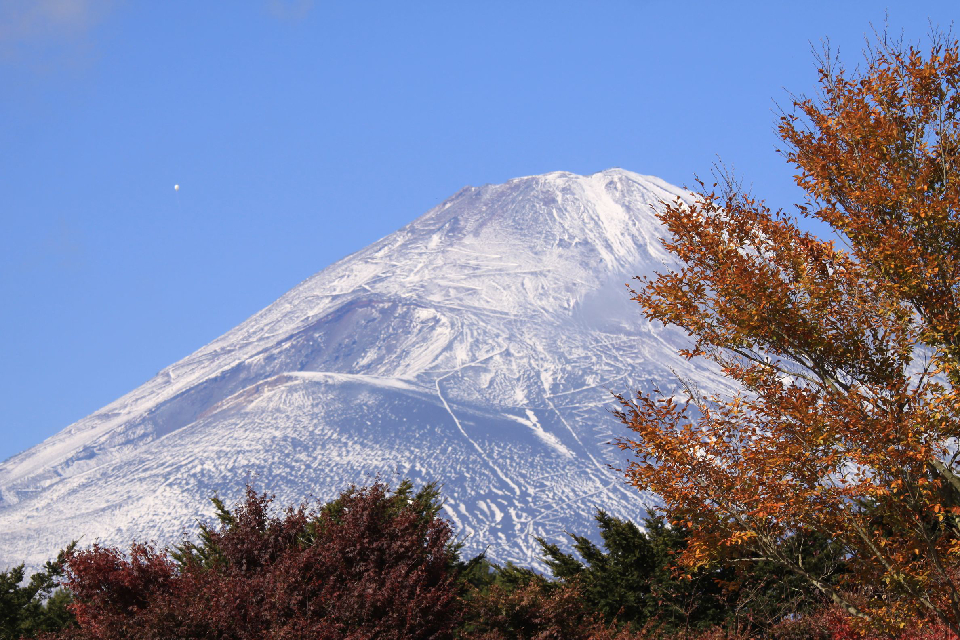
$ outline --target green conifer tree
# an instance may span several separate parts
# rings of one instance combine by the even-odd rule
[[[58,631],[75,623],[74,615],[66,607],[72,600],[70,593],[59,587],[59,579],[63,574],[65,560],[77,543],[73,542],[65,549],[60,552],[55,560],[47,562],[43,570],[35,574],[24,585],[25,573],[25,564],[0,572],[0,640],[16,640],[35,637],[38,633]]]

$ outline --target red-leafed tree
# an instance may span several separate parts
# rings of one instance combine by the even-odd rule
[[[69,560],[67,585],[74,595],[78,629],[65,632],[63,637],[106,640],[162,638],[235,639],[291,638],[342,639],[381,638],[450,638],[460,618],[454,569],[456,555],[448,523],[437,516],[439,504],[433,484],[413,494],[410,483],[402,483],[395,493],[379,482],[370,487],[350,489],[334,501],[313,512],[303,505],[274,516],[270,510],[271,499],[248,488],[246,499],[231,512],[218,502],[219,526],[202,528],[201,540],[168,552],[136,543],[128,555],[114,549],[97,547],[74,553]]]
[[[718,194],[705,189],[693,205],[670,205],[661,217],[670,236],[665,246],[681,260],[682,269],[645,282],[635,296],[649,318],[684,328],[695,340],[686,356],[712,358],[744,391],[735,397],[706,396],[691,388],[688,405],[657,393],[621,399],[621,420],[637,434],[621,444],[636,456],[626,475],[638,487],[659,493],[669,517],[689,524],[692,535],[684,557],[689,565],[703,564],[731,549],[773,562],[819,588],[845,610],[876,628],[894,629],[927,616],[960,633],[960,470],[957,463],[960,432],[960,58],[957,41],[936,35],[925,51],[880,38],[867,49],[866,65],[851,73],[826,56],[820,70],[820,95],[798,99],[778,127],[788,161],[797,167],[797,182],[809,196],[799,212],[832,226],[839,244],[803,232],[788,214],[772,211],[735,185]],[[802,532],[814,532],[835,542],[849,558],[849,589],[837,589],[801,561],[788,542]]]

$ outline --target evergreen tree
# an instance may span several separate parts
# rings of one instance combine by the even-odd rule
[[[25,564],[0,573],[0,640],[18,640],[23,637],[31,638],[40,633],[58,631],[75,623],[74,615],[67,608],[72,599],[69,592],[59,587],[59,581],[63,574],[66,559],[77,543],[73,543],[60,552],[55,561],[48,561],[42,571],[33,575],[24,586]]]
[[[632,522],[619,520],[600,510],[596,516],[603,549],[582,535],[570,534],[579,558],[562,552],[557,545],[538,538],[549,567],[554,576],[562,581],[579,581],[585,600],[609,621],[615,619],[640,627],[651,621],[669,628],[695,628],[722,621],[725,602],[723,584],[733,580],[733,572],[729,569],[706,568],[678,575],[675,566],[676,555],[684,547],[686,538],[685,529],[667,527],[662,519],[650,518],[645,521],[646,532]]]
[[[771,562],[745,557],[731,557],[695,568],[685,567],[677,561],[686,548],[690,533],[684,526],[668,526],[662,517],[648,517],[643,528],[600,511],[596,516],[603,548],[582,535],[571,534],[576,554],[566,554],[555,544],[538,539],[552,573],[561,583],[577,584],[587,607],[602,614],[607,623],[629,624],[633,628],[655,628],[668,631],[705,629],[716,626],[745,629],[757,632],[774,628],[784,620],[823,608],[825,601],[818,591],[796,576],[788,575]],[[811,535],[797,536],[784,542],[812,570],[835,582],[843,572],[843,561],[837,548],[828,541]]]

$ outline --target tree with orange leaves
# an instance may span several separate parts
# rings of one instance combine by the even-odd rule
[[[795,217],[769,208],[733,183],[712,191],[703,185],[695,204],[672,203],[660,217],[669,233],[665,246],[680,259],[681,269],[646,280],[633,294],[648,318],[684,328],[693,339],[685,356],[710,358],[743,389],[735,396],[708,396],[687,384],[684,399],[658,392],[620,398],[619,418],[636,434],[618,444],[634,455],[625,472],[630,483],[661,495],[665,513],[674,521],[691,525],[693,534],[683,560],[694,567],[725,553],[754,554],[804,578],[864,624],[889,631],[921,618],[935,618],[960,636],[960,200],[960,57],[956,40],[935,33],[927,50],[878,38],[867,50],[863,70],[848,72],[827,54],[820,61],[820,93],[814,98],[797,98],[778,124],[786,159],[797,168],[796,181],[809,195],[798,213],[828,223],[840,241],[835,243],[800,230]],[[794,542],[810,532],[830,537],[850,564],[849,583],[839,585],[809,570]]]

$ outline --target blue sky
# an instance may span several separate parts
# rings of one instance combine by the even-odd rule
[[[890,28],[919,43],[932,22],[946,28],[957,13],[954,2],[675,2],[657,1],[313,2],[297,0],[235,2],[63,0],[5,0],[0,6],[0,454],[0,460],[27,448],[110,402],[245,319],[318,270],[402,226],[461,188],[555,170],[589,173],[617,166],[688,185],[720,158],[777,207],[796,199],[790,169],[775,152],[775,102],[789,105],[789,94],[815,91],[816,71],[811,48],[827,36],[845,61],[855,64],[871,24],[881,28],[888,13]]]

